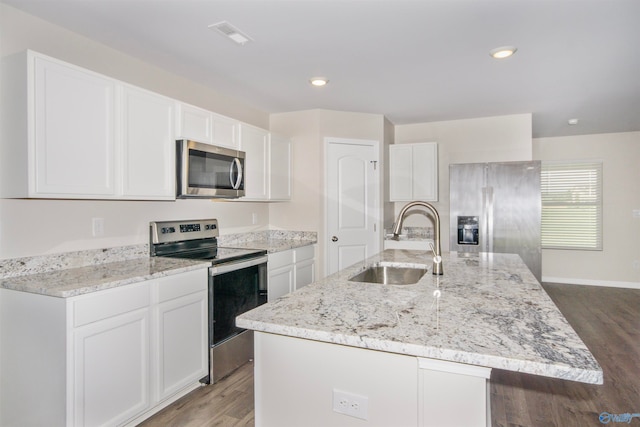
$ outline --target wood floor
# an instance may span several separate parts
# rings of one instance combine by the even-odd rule
[[[212,385],[199,388],[190,393],[145,421],[139,427],[194,427],[217,426],[231,427],[240,426],[254,426],[253,362],[244,365],[227,377]]]
[[[640,413],[640,290],[583,286],[544,284],[545,289],[597,359],[604,370],[604,385],[591,385],[499,370],[493,370],[491,381],[491,406],[493,427],[568,427],[603,426],[598,416],[605,411],[611,414]],[[248,364],[217,384],[196,390],[143,423],[144,427],[161,426],[254,426],[253,397],[253,365]],[[629,424],[611,421],[608,426],[625,425],[640,425],[640,418],[633,418]]]

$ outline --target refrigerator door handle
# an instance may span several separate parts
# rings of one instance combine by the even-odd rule
[[[494,191],[493,187],[489,186],[485,190],[486,208],[486,227],[485,244],[487,252],[494,252]]]

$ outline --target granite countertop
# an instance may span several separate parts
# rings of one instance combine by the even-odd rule
[[[347,280],[373,262],[383,261],[404,264],[421,264],[431,266],[431,257],[421,251],[397,250],[388,250],[268,304],[263,305],[238,317],[237,326],[258,331],[351,346],[527,373],[588,383],[601,384],[603,380],[602,370],[593,356],[522,261],[518,255],[481,253],[473,255],[443,254],[444,276],[435,276],[428,273],[415,285],[399,286],[352,282]]]
[[[151,258],[147,257],[122,261],[105,263],[96,265],[63,269],[41,273],[10,277],[0,279],[0,288],[10,289],[14,290],[64,298],[71,297],[117,287],[150,279],[167,276],[210,266],[210,262],[194,260],[157,257]]]
[[[160,257],[149,257],[149,244],[143,244],[119,247],[70,252],[29,257],[0,260],[0,288],[65,298],[102,290],[210,266],[210,262],[201,260],[179,259]],[[317,234],[313,232],[278,230],[266,230],[264,231],[219,236],[218,244],[222,246],[244,249],[261,249],[272,253],[317,243]]]
[[[272,238],[270,239],[256,240],[245,242],[236,243],[228,246],[231,247],[243,249],[256,249],[265,250],[269,253],[279,252],[315,244],[318,242],[311,240],[301,240],[299,239],[293,240]]]
[[[305,232],[281,230],[268,230],[268,231],[230,235],[226,235],[218,237],[218,243],[220,246],[244,249],[254,249],[265,250],[269,253],[279,252],[315,244],[317,243],[317,233],[313,232]]]

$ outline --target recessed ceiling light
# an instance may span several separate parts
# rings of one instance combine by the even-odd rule
[[[313,86],[322,87],[320,86],[325,86],[329,81],[327,78],[323,77],[314,77],[309,80],[309,81]]]
[[[244,45],[252,40],[249,36],[242,32],[227,21],[223,21],[218,23],[209,25],[208,28],[217,31],[231,40],[240,45]]]
[[[568,122],[569,125],[577,125],[579,121],[579,119],[575,118],[571,118],[573,119],[569,119]]]
[[[513,46],[501,46],[503,47],[498,47],[491,50],[490,51],[490,56],[494,58],[495,59],[504,59],[509,57],[513,55],[517,50],[517,48]]]

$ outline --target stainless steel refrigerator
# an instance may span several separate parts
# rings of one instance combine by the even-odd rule
[[[540,236],[541,218],[540,161],[525,162],[478,163],[468,164],[450,164],[450,250],[458,252],[481,252],[514,253],[519,255],[537,279],[541,282],[541,249]]]

